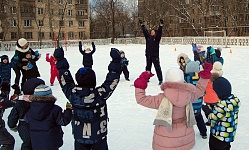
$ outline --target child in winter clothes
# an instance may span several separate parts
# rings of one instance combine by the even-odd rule
[[[205,104],[206,105],[211,109],[213,109],[214,105],[218,102],[219,99],[216,93],[213,89],[213,81],[219,77],[221,77],[223,74],[222,68],[222,64],[218,61],[213,64],[213,69],[211,70],[212,76],[206,87],[206,89],[204,97],[203,97]],[[208,126],[212,123],[210,123],[210,119],[208,118],[208,114],[205,114],[207,119],[208,119],[208,122],[206,122],[206,126],[207,124]]]
[[[195,117],[200,134],[204,140],[205,139],[207,138],[207,131],[206,126],[204,122],[203,117],[201,113],[202,107],[203,98],[201,95],[196,101],[192,103],[194,111]],[[185,81],[188,83],[195,85],[198,83],[199,78],[199,74],[198,74],[200,70],[199,67],[200,64],[199,61],[190,61],[186,66],[186,72]]]
[[[121,70],[120,59],[120,53],[118,49],[112,48],[110,53],[112,60],[109,65],[108,68],[109,71],[104,82],[101,86],[96,87],[96,79],[95,72],[90,68],[80,68],[75,75],[77,85],[75,85],[74,81],[71,74],[69,70],[69,65],[67,61],[64,57],[64,52],[62,48],[57,48],[54,53],[54,55],[57,60],[56,66],[59,71],[60,77],[60,84],[64,93],[67,98],[72,104],[74,113],[72,119],[72,128],[74,136],[75,142],[75,150],[108,150],[107,137],[107,131],[108,117],[106,101],[109,98],[116,88],[119,82],[120,74]]]
[[[215,104],[213,109],[209,109],[209,107],[204,107],[204,111],[210,115],[211,121],[209,145],[210,150],[229,150],[231,147],[230,143],[233,142],[235,137],[236,131],[238,124],[238,114],[240,105],[240,101],[236,96],[232,94],[232,88],[230,83],[226,78],[222,77],[218,77],[213,83],[213,88],[214,90],[217,94],[220,100]]]
[[[201,66],[202,65],[205,63],[205,57],[206,59],[205,52],[206,54],[204,47],[202,45],[198,45],[198,46],[194,43],[192,43],[192,50],[194,54],[194,61],[199,61]]]
[[[186,54],[184,53],[180,53],[177,58],[177,62],[180,67],[180,68],[183,72],[185,76],[186,75],[185,71],[186,65],[190,60]]]
[[[72,115],[72,109],[67,105],[67,109],[62,112],[62,108],[57,105],[55,105],[56,98],[52,95],[52,91],[50,87],[43,84],[37,86],[34,91],[34,94],[29,96],[29,100],[31,101],[30,108],[25,117],[25,119],[28,123],[29,124],[32,147],[35,150],[59,150],[59,149],[63,144],[63,132],[61,126],[65,126],[70,123]]]
[[[24,83],[27,79],[39,77],[40,75],[38,69],[36,65],[36,62],[41,56],[38,51],[34,51],[30,48],[27,40],[23,38],[22,38],[18,40],[16,44],[16,49],[15,54],[14,56],[16,61],[15,64],[17,66],[13,66],[14,70],[16,74],[16,77],[15,84],[11,87],[18,91],[20,75],[21,75],[20,72],[21,71],[23,78],[22,77],[21,90]],[[18,95],[16,94],[14,94],[11,99],[14,99],[18,97]],[[18,79],[18,84],[17,82]]]
[[[221,56],[221,54],[222,48],[218,47],[219,48],[215,49],[216,57],[216,61],[218,61],[223,65],[224,64],[224,60]]]
[[[5,127],[5,123],[3,119],[2,120],[3,114],[5,110],[6,109],[13,106],[13,102],[12,102],[9,100],[8,100],[1,98],[0,101],[0,149],[3,150],[14,150],[15,139],[14,138],[7,130]],[[2,79],[0,75],[0,88],[2,85]]]
[[[96,50],[94,43],[93,41],[92,44],[92,48],[93,50],[91,51],[90,47],[89,47],[86,45],[84,45],[84,50],[82,50],[82,43],[80,40],[79,45],[79,50],[80,52],[83,56],[83,63],[82,63],[85,68],[92,68],[93,62],[92,54],[93,56],[93,54]]]
[[[11,77],[11,71],[12,65],[13,64],[9,63],[9,59],[7,55],[3,55],[1,56],[0,71],[0,76],[1,76],[3,81],[1,89],[1,97],[7,99],[5,100],[9,100],[10,87]]]
[[[123,52],[121,49],[120,53],[121,57],[121,62],[120,60],[121,66],[121,74],[123,71],[126,80],[129,81],[131,80],[129,80],[129,76],[128,65],[129,61],[125,56],[124,50]]]
[[[33,94],[34,94],[34,92],[35,88],[41,84],[45,84],[46,83],[42,80],[38,78],[31,78],[26,81],[23,86],[23,96],[19,96],[19,97],[16,101],[16,103],[12,110],[11,111],[8,117],[8,125],[10,129],[16,132],[17,130],[19,134],[19,135],[23,142],[21,148],[21,150],[32,150],[31,140],[29,130],[29,125],[24,119],[25,114],[29,111],[30,107],[30,103],[29,96]]]
[[[193,126],[195,122],[194,114],[191,103],[195,101],[203,95],[206,86],[208,81],[211,76],[212,65],[209,63],[205,63],[205,69],[199,73],[200,78],[196,86],[184,82],[184,76],[182,71],[177,68],[173,68],[169,69],[166,73],[165,82],[161,86],[163,93],[161,93],[156,96],[146,96],[145,90],[147,87],[147,79],[153,75],[148,72],[144,72],[134,81],[136,99],[138,104],[142,105],[149,108],[158,109],[157,117],[154,122],[155,128],[154,127],[153,146],[152,144],[153,150],[171,150],[180,149],[189,150],[194,147],[195,141],[195,136]]]
[[[49,54],[47,52],[46,57],[46,61],[50,63],[51,68],[50,69],[50,85],[53,86],[55,78],[57,77],[57,78],[59,82],[59,76],[58,71],[56,67],[56,62],[58,61],[54,58],[53,53],[49,58]]]

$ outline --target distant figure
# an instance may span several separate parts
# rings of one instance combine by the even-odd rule
[[[161,18],[159,27],[157,31],[157,33],[153,28],[150,33],[148,31],[142,21],[143,20],[139,20],[140,26],[141,24],[142,29],[146,42],[146,48],[145,52],[146,60],[146,71],[150,71],[151,72],[152,63],[154,65],[159,82],[159,85],[161,85],[163,81],[162,75],[162,71],[160,66],[159,53],[159,44],[161,39],[162,33],[163,21]],[[148,80],[149,82],[149,79]]]
[[[121,74],[123,72],[124,75],[126,80],[129,81],[130,81],[129,77],[129,73],[128,68],[129,61],[125,56],[125,52],[121,50],[120,51],[121,59],[120,64],[121,62]]]
[[[82,48],[82,43],[80,40],[79,45],[79,50],[80,52],[83,56],[83,61],[82,63],[85,68],[92,68],[93,62],[93,58],[92,56],[95,51],[96,51],[96,48],[93,41],[92,44],[92,50],[86,45],[84,45],[84,51]]]
[[[56,63],[57,61],[54,57],[52,53],[50,57],[49,58],[49,53],[47,53],[46,56],[46,61],[50,63],[50,86],[53,86],[56,76],[59,82],[60,77],[59,79],[59,74],[57,68],[56,67]]]

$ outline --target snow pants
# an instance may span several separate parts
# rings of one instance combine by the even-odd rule
[[[146,59],[146,71],[151,71],[152,64],[152,62],[154,66],[156,71],[157,76],[159,81],[163,81],[162,76],[162,71],[160,65],[159,57],[153,57],[147,56]]]

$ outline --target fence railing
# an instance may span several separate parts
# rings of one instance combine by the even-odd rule
[[[167,45],[165,44],[174,45],[174,44],[187,45],[193,43],[195,43],[205,45],[210,45],[231,46],[249,46],[249,37],[162,37],[160,44]],[[144,37],[138,37],[134,38],[119,38],[115,39],[115,44],[145,44],[145,41],[146,42]],[[35,49],[54,48],[55,43],[53,42],[55,41],[42,41],[41,47],[40,45],[39,47],[40,43],[36,41],[29,41],[29,44],[31,48]],[[5,42],[0,42],[0,50],[3,51],[11,51],[15,50],[16,42],[17,41],[3,41]],[[109,38],[107,39],[97,39],[81,40],[83,42],[81,43],[89,45],[94,41],[96,45],[107,45],[111,43],[111,39]],[[60,46],[65,47],[69,47],[78,46],[78,43],[80,40],[70,40],[66,41],[60,41]]]

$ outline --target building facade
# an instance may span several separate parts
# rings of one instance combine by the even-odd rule
[[[152,21],[156,18],[159,19],[159,17],[165,20],[165,29],[164,36],[170,36],[175,37],[180,36],[224,36],[225,33],[227,37],[228,36],[249,36],[249,0],[239,0],[241,1],[233,0],[181,0],[183,1],[175,0],[170,1],[150,0],[138,0],[138,17],[144,20],[147,26],[152,27],[158,22]]]
[[[90,8],[88,0],[2,0],[0,16],[1,24],[2,31],[0,35],[2,40],[7,41],[14,41],[22,37],[28,39],[29,41],[46,40],[53,40],[58,39],[63,40],[90,39]]]

